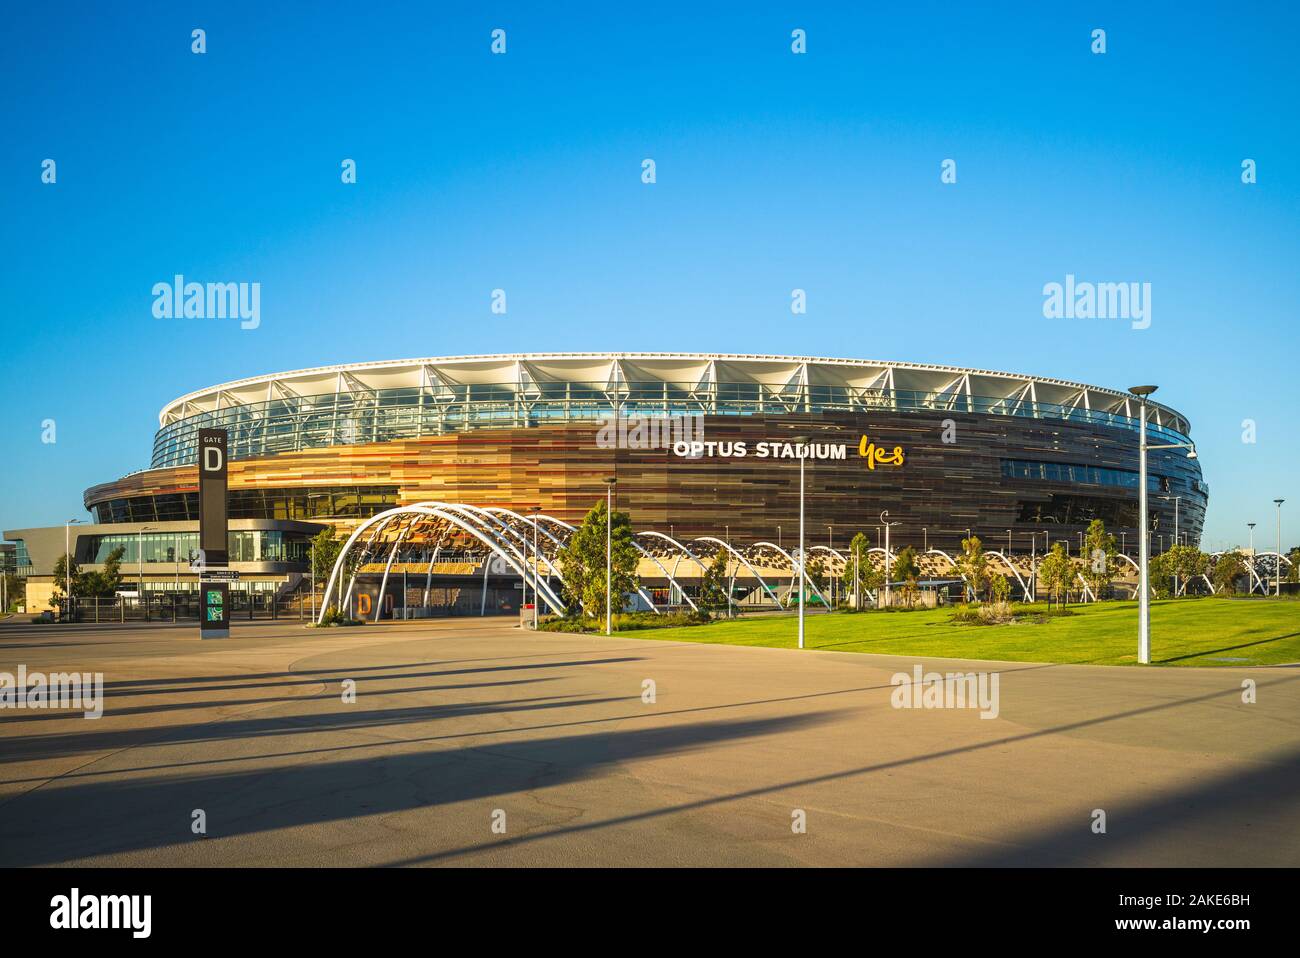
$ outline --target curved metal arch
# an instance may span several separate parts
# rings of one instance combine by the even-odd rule
[[[408,505],[399,507],[376,514],[359,525],[348,538],[338,556],[328,582],[325,594],[329,595],[352,547],[361,534],[372,526],[382,524],[386,525],[389,520],[406,515],[422,515],[443,520],[472,535],[519,572],[521,577],[525,575],[523,565],[508,551],[463,516],[434,507],[419,505]],[[553,610],[562,615],[566,608],[546,583],[539,582],[539,593]],[[322,621],[328,606],[324,603],[316,624]]]
[[[801,577],[820,599],[825,607],[829,609],[830,604],[823,593],[816,586],[809,577],[804,562],[796,563],[791,554],[787,552],[779,546],[769,541],[763,541],[754,543],[754,547],[768,547],[773,549],[783,556],[791,565],[792,575],[797,565]]]
[[[683,544],[667,535],[656,531],[646,530],[635,534],[663,539],[675,546],[683,553],[697,564],[702,571],[706,571],[708,567]]]
[[[997,550],[985,550],[984,554],[998,557],[1007,567],[1015,578],[1025,595],[1029,596],[1029,588],[1014,566],[1006,556]]]
[[[781,604],[779,599],[771,588],[741,553],[724,541],[713,537],[698,537],[692,541],[701,542],[709,542],[719,544],[744,565],[773,600],[779,608]]]

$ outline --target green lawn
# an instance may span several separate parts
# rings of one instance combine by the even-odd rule
[[[1120,665],[1136,662],[1137,610],[1136,602],[1108,602],[1070,607],[1079,615],[1051,619],[1041,624],[1026,622],[991,627],[950,624],[950,610],[821,614],[806,615],[806,646],[810,649],[995,660]],[[1151,603],[1152,662],[1157,665],[1222,667],[1300,663],[1300,601],[1202,598]],[[727,644],[795,648],[797,625],[794,616],[773,616],[711,623],[700,626],[623,632],[627,637]]]

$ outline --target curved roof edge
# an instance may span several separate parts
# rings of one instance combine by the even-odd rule
[[[1036,397],[1038,401],[1092,407],[1092,396],[1105,397],[1110,411],[1134,398],[1127,392],[1063,379],[940,364],[772,354],[601,351],[581,352],[479,354],[337,364],[266,374],[223,383],[190,392],[166,404],[159,413],[159,427],[197,413],[269,399],[397,387],[437,386],[440,382],[462,384],[538,381],[635,382],[642,376],[651,381],[705,382],[713,375],[720,381],[758,381],[773,385],[793,384],[797,376],[803,384],[832,383],[868,388],[884,386],[940,392],[964,389],[973,395],[987,395],[970,380],[1001,380],[1010,386],[1009,396],[1026,387],[1042,388],[1052,395]],[[1171,407],[1151,400],[1149,405],[1180,421],[1182,433],[1190,435],[1188,419]],[[746,368],[749,375],[737,377],[718,375],[717,366]]]

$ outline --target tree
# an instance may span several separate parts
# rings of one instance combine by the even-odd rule
[[[702,576],[698,599],[701,609],[714,610],[728,606],[727,591],[729,587],[728,565],[730,556],[725,549],[719,548],[717,554]]]
[[[1300,547],[1294,547],[1290,552],[1288,556],[1290,564],[1285,576],[1285,582],[1292,583],[1300,582]]]
[[[113,597],[122,584],[121,562],[126,550],[123,546],[118,546],[108,553],[100,571],[83,573],[80,577],[81,581],[78,593],[87,597],[106,598]]]
[[[1164,555],[1168,556],[1170,574],[1177,577],[1177,590],[1181,592],[1190,581],[1204,574],[1208,566],[1209,557],[1198,548],[1191,546],[1175,545]]]
[[[1093,519],[1085,533],[1084,566],[1082,573],[1084,578],[1096,599],[1101,600],[1110,589],[1116,573],[1115,556],[1117,552],[1114,534],[1106,533],[1105,524],[1101,519]]]
[[[1248,574],[1246,563],[1240,552],[1225,552],[1220,556],[1211,575],[1217,594],[1234,595],[1237,590],[1237,581]]]
[[[1048,591],[1049,601],[1053,599],[1061,601],[1063,605],[1068,598],[1069,587],[1074,578],[1075,571],[1074,564],[1066,552],[1063,543],[1057,541],[1039,565],[1038,572],[1039,578]]]
[[[565,582],[565,601],[571,607],[576,606],[587,616],[593,618],[604,614],[606,599],[606,529],[609,524],[612,543],[610,554],[611,575],[610,596],[612,612],[621,612],[625,594],[636,591],[638,584],[636,570],[639,560],[639,554],[633,543],[631,524],[627,513],[614,511],[611,524],[607,522],[606,502],[600,501],[588,512],[579,528],[572,533],[558,557],[560,570]]]
[[[992,577],[990,583],[990,591],[994,602],[998,604],[1002,604],[1007,602],[1010,594],[1010,584],[1007,578],[1004,574],[999,573]]]
[[[884,577],[881,570],[871,560],[868,535],[858,532],[852,539],[841,579],[844,595],[849,596],[857,595],[861,599],[865,600],[866,594],[879,588],[883,582]]]
[[[66,590],[68,581],[70,577],[72,596],[85,595],[83,575],[75,558],[62,553],[56,561],[53,570],[53,586],[52,603],[63,613],[69,597]]]
[[[904,548],[897,553],[891,572],[891,578],[895,581],[905,581],[919,578],[920,569],[917,563],[915,549],[909,546]]]
[[[25,580],[12,572],[5,572],[4,577],[4,587],[3,594],[7,599],[8,608],[0,609],[0,612],[6,612],[16,608],[20,604],[24,602],[25,590]]]
[[[968,590],[972,597],[978,598],[987,580],[988,572],[988,561],[982,550],[981,540],[974,535],[962,541],[962,552],[959,556],[956,564],[959,572],[965,577]]]
[[[310,568],[318,588],[323,588],[328,580],[344,542],[336,537],[336,531],[331,527],[326,527],[310,540]]]

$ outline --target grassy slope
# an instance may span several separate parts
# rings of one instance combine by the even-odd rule
[[[1135,664],[1138,610],[1135,602],[1108,602],[1073,608],[1079,615],[1054,619],[1043,624],[1022,623],[1002,626],[966,626],[950,624],[947,609],[901,613],[820,614],[806,616],[806,646],[813,649],[1015,661],[1103,664]],[[1207,598],[1151,603],[1152,661],[1156,664],[1180,666],[1218,666],[1300,663],[1300,602]],[[703,626],[622,633],[630,637],[790,648],[796,647],[795,618],[783,616],[715,623]]]

